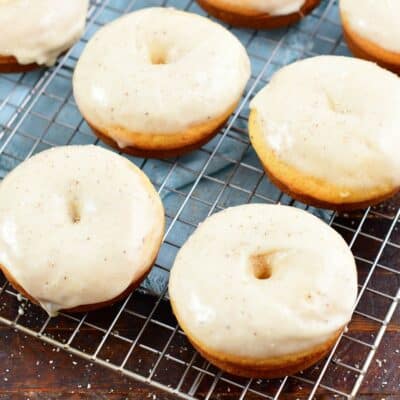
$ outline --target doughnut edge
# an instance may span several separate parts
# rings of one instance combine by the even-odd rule
[[[274,185],[283,192],[289,195],[294,199],[311,206],[328,209],[341,212],[346,211],[351,211],[363,209],[380,203],[392,197],[400,191],[400,187],[395,187],[391,190],[376,196],[365,197],[364,199],[346,202],[344,199],[334,195],[339,189],[322,180],[320,183],[329,194],[330,199],[322,198],[324,196],[317,196],[310,187],[312,185],[316,186],[315,179],[306,176],[292,168],[289,169],[295,171],[286,175],[287,179],[285,182],[273,173],[268,161],[262,154],[266,152],[261,147],[258,133],[259,129],[256,125],[256,118],[255,111],[252,110],[249,117],[249,134],[250,140],[259,159],[267,175]],[[286,165],[278,161],[277,162],[281,170]],[[307,182],[309,186],[300,187],[302,181]]]
[[[213,4],[213,2],[209,0],[196,0],[199,5],[208,13],[218,19],[233,26],[256,29],[274,29],[294,24],[310,13],[313,9],[319,5],[320,0],[306,0],[301,9],[297,12],[285,15],[273,16],[267,13],[261,13],[247,14],[238,12],[234,10],[224,9]]]
[[[20,64],[14,56],[8,56],[0,55],[0,73],[21,73],[31,71],[43,67],[35,63],[25,64]]]
[[[374,62],[386,69],[400,75],[400,53],[397,53],[387,50],[382,47],[363,37],[354,31],[351,27],[347,17],[346,17],[343,12],[340,12],[344,37],[348,47],[352,54],[359,58]]]
[[[158,251],[149,266],[139,278],[131,282],[127,288],[121,293],[112,299],[97,303],[87,304],[67,309],[61,309],[60,312],[69,312],[73,313],[93,311],[105,307],[110,306],[126,297],[137,288],[146,277],[152,268],[154,264],[157,257]],[[4,266],[0,264],[0,269],[5,276],[8,281],[13,287],[16,290],[29,300],[31,302],[39,306],[40,306],[39,302],[26,291],[12,276]]]
[[[193,336],[188,330],[182,322],[172,300],[170,300],[173,312],[180,326],[185,333],[193,347],[199,352],[201,356],[220,369],[234,375],[249,378],[279,378],[299,372],[315,364],[327,355],[334,345],[345,328],[341,328],[329,337],[329,339],[307,351],[285,355],[279,357],[260,359],[252,359],[233,356],[217,352],[207,348],[207,346],[195,340]]]
[[[158,134],[130,132],[126,131],[135,145],[131,145],[121,148],[113,138],[106,131],[108,130],[112,132],[113,128],[101,128],[97,126],[86,116],[82,114],[87,123],[98,138],[111,147],[123,153],[144,158],[155,158],[162,159],[174,157],[182,155],[197,149],[211,140],[224,126],[236,109],[240,100],[236,100],[226,113],[204,124],[197,125],[190,130],[194,131],[194,135],[190,132],[184,132],[173,134]],[[148,139],[153,137],[165,141],[162,145],[150,143]]]

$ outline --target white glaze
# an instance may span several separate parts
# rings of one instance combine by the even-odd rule
[[[341,12],[345,17],[349,24],[351,29],[362,37],[383,48],[389,51],[400,53],[400,0],[340,0],[340,8]]]
[[[358,189],[373,189],[379,187],[397,187],[400,183],[400,79],[395,75],[369,62],[352,58],[333,56],[320,56],[298,62],[283,68],[275,74],[269,84],[257,94],[249,106],[256,110],[266,143],[281,160],[308,175],[325,180],[339,187]]]
[[[264,12],[274,16],[292,14],[290,13],[298,12],[304,4],[306,0],[217,0],[214,2],[220,6],[233,7],[239,9],[243,8],[244,9],[259,12]]]
[[[323,343],[350,320],[357,293],[357,279],[354,259],[348,247],[340,235],[319,219],[301,210],[285,206],[252,204],[227,209],[206,219],[193,234],[179,252],[171,272],[169,287],[169,294],[178,317],[194,340],[203,344],[207,349],[228,355],[253,359],[261,359],[310,350],[314,346]],[[274,253],[268,260],[272,276],[268,279],[256,279],[252,268],[251,255]]]
[[[0,263],[28,293],[36,299],[50,315],[55,315],[58,310],[110,300],[120,294],[145,272],[156,253],[163,230],[163,210],[159,197],[143,173],[130,162],[115,153],[93,146],[70,146],[55,148],[41,153],[22,163],[7,176],[0,185]],[[76,204],[80,219],[74,223],[72,203]]]
[[[72,46],[80,37],[83,33],[88,6],[88,0],[1,0],[0,5],[0,24],[1,28],[0,41],[0,56],[14,56],[20,64],[38,63],[50,66],[54,64],[58,56]]]
[[[122,148],[124,144],[118,134],[118,127],[133,132],[155,134],[181,133],[194,125],[204,123],[225,113],[238,101],[248,80],[250,72],[249,60],[245,50],[241,44],[229,31],[217,24],[201,16],[167,8],[148,8],[127,15],[107,25],[96,33],[87,46],[79,60],[74,75],[74,92],[77,103],[84,116],[97,127],[103,128]],[[165,59],[165,64],[152,64],[152,59]]]

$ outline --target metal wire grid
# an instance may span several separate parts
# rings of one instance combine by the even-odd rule
[[[252,77],[241,105],[220,134],[207,145],[189,155],[169,160],[147,160],[129,157],[148,174],[163,198],[167,216],[167,229],[164,242],[155,266],[140,290],[133,293],[124,301],[106,310],[81,315],[64,313],[52,320],[37,306],[25,303],[23,314],[17,294],[3,278],[0,282],[0,321],[70,352],[187,399],[213,399],[224,393],[236,393],[238,399],[275,399],[296,391],[311,399],[323,394],[348,399],[355,397],[397,306],[400,295],[400,265],[394,265],[394,255],[400,255],[399,209],[395,208],[369,209],[359,216],[344,217],[309,207],[294,201],[279,191],[268,181],[249,144],[246,127],[249,99],[266,83],[273,72],[282,66],[297,59],[318,54],[348,54],[342,39],[336,0],[325,0],[321,6],[296,27],[270,32],[231,29],[246,46],[252,61]],[[226,207],[247,202],[285,203],[306,209],[324,219],[342,234],[352,248],[358,264],[361,284],[353,320],[328,357],[313,368],[295,376],[277,380],[262,380],[242,379],[218,371],[194,351],[177,325],[168,303],[167,287],[168,273],[177,251],[197,225],[207,216]],[[81,41],[50,70],[25,74],[0,76],[0,172],[2,176],[32,154],[56,145],[98,143],[76,109],[71,90],[71,78],[74,65],[84,45],[98,28],[124,13],[149,5],[173,6],[195,12],[203,13],[192,0],[145,1],[125,0],[98,0],[91,3],[86,32]],[[375,328],[372,337],[353,334],[352,325],[365,321]],[[379,288],[378,278],[383,274],[394,283],[389,293]],[[357,350],[348,356],[350,347]]]

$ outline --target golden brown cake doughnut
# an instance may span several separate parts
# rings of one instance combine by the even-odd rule
[[[242,95],[250,75],[250,62],[244,47],[228,30],[206,18],[194,14],[167,8],[146,8],[124,16],[100,29],[90,41],[79,59],[73,78],[74,93],[79,109],[90,126],[102,140],[124,152],[139,156],[164,158],[178,155],[198,147],[212,138],[231,115]]]
[[[89,0],[37,0],[33,1],[19,0],[1,0],[0,5],[0,25],[2,29],[0,36],[0,73],[26,72],[44,65],[50,66],[54,64],[59,55],[65,52],[79,39],[83,32],[85,24]]]
[[[257,29],[267,29],[283,27],[297,22],[312,11],[316,7],[320,4],[320,0],[225,0],[197,0],[198,4],[211,15],[233,26],[243,27]]]
[[[180,325],[196,349],[211,363],[230,373],[246,377],[280,377],[298,372],[319,361],[332,347],[346,324],[350,320],[357,296],[357,276],[354,259],[347,245],[339,234],[319,219],[304,211],[292,207],[260,204],[252,204],[229,208],[206,219],[191,236],[178,253],[170,275],[169,294],[174,313]]]
[[[340,10],[343,27],[344,35],[348,45],[353,54],[361,58],[376,62],[376,63],[400,75],[400,2],[397,0],[388,0],[384,1],[376,0],[340,0]]]
[[[297,62],[283,68],[274,75],[268,85],[255,96],[250,105],[249,130],[250,139],[269,177],[282,191],[307,204],[337,210],[349,210],[368,207],[390,197],[400,189],[400,158],[397,153],[400,146],[400,78],[371,62],[347,57],[331,56],[320,56]]]
[[[44,151],[22,163],[7,176],[0,185],[0,268],[13,286],[32,301],[39,304],[53,317],[59,310],[82,311],[98,308],[114,302],[124,296],[141,282],[152,266],[160,247],[164,230],[163,206],[157,193],[144,173],[128,160],[110,151],[94,146],[66,146]]]

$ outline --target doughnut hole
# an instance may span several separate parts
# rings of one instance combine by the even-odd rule
[[[263,253],[259,254],[251,255],[250,259],[251,271],[253,275],[256,279],[263,280],[271,278],[272,274],[272,267],[270,263],[270,259],[271,253]]]
[[[148,46],[149,58],[149,62],[153,65],[162,65],[169,64],[171,60],[170,61],[169,52],[169,47],[167,43],[157,42],[159,41],[152,41]]]
[[[167,55],[165,49],[158,48],[156,49],[152,49],[150,52],[150,61],[152,65],[163,65],[168,63],[167,60]]]
[[[346,114],[350,113],[350,109],[344,103],[339,101],[331,94],[326,91],[324,92],[328,108],[333,112],[339,114]]]
[[[80,222],[81,218],[80,206],[77,198],[76,197],[72,197],[68,202],[68,211],[70,219],[73,224],[76,224]]]
[[[81,203],[79,200],[80,194],[79,196],[80,190],[80,184],[79,180],[73,180],[70,184],[67,190],[66,197],[66,202],[67,212],[70,220],[73,224],[77,224],[81,221],[81,217],[82,211]]]
[[[144,39],[145,43],[145,51],[147,51],[147,61],[150,65],[159,66],[164,65],[173,64],[179,61],[190,53],[194,49],[186,44],[176,43],[176,38],[163,31],[161,36],[159,31],[157,34],[146,39]]]

